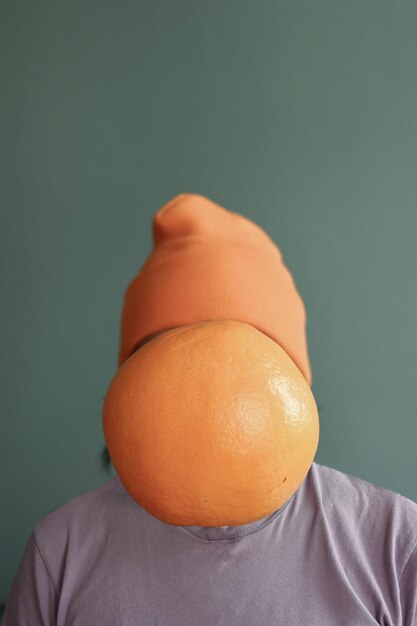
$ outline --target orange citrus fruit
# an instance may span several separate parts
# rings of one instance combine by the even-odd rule
[[[316,453],[319,437],[319,419],[314,397],[303,375],[289,356],[276,342],[249,324],[228,320],[214,320],[176,328],[165,332],[143,346],[126,360],[110,383],[103,405],[103,429],[110,456],[122,483],[133,499],[152,515],[164,522],[176,525],[222,526],[247,524],[267,516],[284,504],[295,492],[306,476]]]

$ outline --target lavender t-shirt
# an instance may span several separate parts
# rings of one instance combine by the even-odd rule
[[[243,526],[212,528],[169,525],[155,518],[133,500],[116,477],[96,489],[87,492],[50,513],[38,522],[30,536],[9,594],[3,626],[273,626],[372,626],[417,626],[417,503],[398,494],[323,465],[313,463],[304,481],[289,501],[266,518]]]

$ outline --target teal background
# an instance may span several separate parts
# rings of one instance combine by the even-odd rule
[[[321,414],[321,439],[315,460],[417,500],[416,324],[417,206],[417,6],[416,2],[360,1],[226,1],[10,2],[0,4],[1,122],[1,427],[0,446],[2,509],[1,515],[0,600],[5,599],[30,531],[41,516],[115,475],[101,466],[101,408],[105,392],[116,369],[121,305],[125,289],[150,251],[152,214],[176,193],[199,192],[259,223],[279,245],[306,305],[308,340],[314,379],[313,389]]]

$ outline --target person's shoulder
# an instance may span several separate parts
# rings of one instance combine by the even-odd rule
[[[79,530],[84,531],[93,525],[97,531],[103,521],[111,519],[111,514],[117,509],[121,510],[125,504],[129,505],[130,497],[121,485],[119,477],[115,476],[100,486],[90,489],[71,499],[66,503],[51,510],[38,521],[34,528],[34,536],[37,541],[42,542],[42,537],[48,537],[49,542],[56,535],[61,541],[65,534]]]
[[[379,534],[382,541],[390,535],[401,543],[406,551],[409,546],[415,546],[417,542],[417,503],[401,494],[345,472],[315,462],[312,467],[311,479],[314,483],[324,511],[341,526],[350,527],[353,535],[357,535],[358,531],[362,531],[364,535],[368,533],[374,537]]]
[[[34,527],[31,536],[34,550],[41,558],[55,587],[59,592],[66,571],[79,571],[87,566],[86,564],[98,558],[107,544],[110,535],[122,538],[128,535],[129,513],[133,507],[133,501],[122,485],[117,475],[96,488],[90,489],[71,499],[64,504],[52,510],[40,519]],[[136,511],[140,510],[137,506]]]
[[[366,499],[372,500],[372,505],[377,505],[393,507],[398,507],[408,513],[414,518],[417,516],[417,503],[402,494],[375,484],[362,478],[325,465],[314,462],[313,467],[316,475],[322,483],[334,488],[331,495],[332,499],[336,496],[341,499],[347,498],[362,502]]]

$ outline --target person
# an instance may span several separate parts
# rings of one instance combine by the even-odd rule
[[[183,526],[168,524],[150,514],[130,496],[117,475],[98,488],[89,490],[40,519],[30,534],[6,604],[3,626],[116,626],[151,625],[168,626],[268,626],[272,625],[359,626],[378,624],[386,626],[417,626],[417,504],[409,498],[313,461],[304,480],[283,505],[264,518],[240,526]],[[142,347],[171,329],[207,320],[226,319],[249,323],[281,345],[311,385],[312,377],[307,351],[305,307],[275,242],[253,222],[197,194],[178,195],[153,216],[154,249],[126,291],[122,316],[119,367]]]

